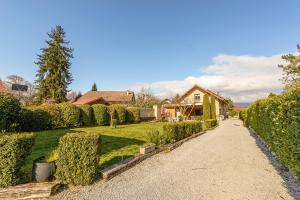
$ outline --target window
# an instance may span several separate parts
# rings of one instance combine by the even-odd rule
[[[200,101],[200,94],[194,94],[194,100],[196,101]]]

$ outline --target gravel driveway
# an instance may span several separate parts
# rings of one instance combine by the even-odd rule
[[[140,200],[151,199],[175,200],[196,199],[224,200],[225,199],[256,199],[260,200],[267,199],[274,200],[291,199],[298,198],[290,192],[285,182],[272,165],[267,157],[260,149],[257,145],[256,141],[242,124],[239,120],[230,119],[225,121],[216,129],[189,141],[173,151],[168,153],[160,153],[144,161],[136,166],[106,182],[100,181],[91,186],[83,187],[74,192],[74,190],[68,190],[57,195],[52,199],[101,199],[105,200],[116,199]]]

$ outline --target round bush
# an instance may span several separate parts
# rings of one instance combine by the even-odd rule
[[[10,95],[2,94],[0,94],[0,131],[12,131],[17,124],[20,111],[21,111],[21,106],[19,101],[14,97]]]
[[[77,127],[81,125],[81,121],[80,116],[81,116],[80,111],[80,109],[76,106],[70,103],[59,103],[58,106],[60,110],[61,115],[64,127]]]
[[[125,124],[127,121],[127,111],[123,106],[119,105],[110,105],[108,109],[111,110],[113,110],[114,108],[115,112],[115,113],[113,118],[116,119],[117,119],[119,125],[120,124]]]
[[[49,114],[45,111],[42,110],[35,106],[36,107],[31,106],[33,107],[24,108],[21,110],[20,115],[20,123],[19,121],[20,129],[23,131],[35,131],[44,130],[50,128],[51,128],[51,122]]]
[[[93,105],[92,105],[94,117],[95,121],[97,125],[108,125],[110,120],[109,119],[110,117],[108,111],[107,106],[106,106],[102,104],[95,104]]]
[[[127,110],[128,114],[127,117],[128,117],[127,121],[130,123],[136,123],[140,122],[140,109],[137,107],[128,107]]]
[[[62,116],[59,106],[56,104],[43,104],[38,107],[38,108],[43,111],[48,113],[49,117],[50,125],[49,125],[50,127],[48,128],[60,128],[64,126],[64,122]]]
[[[81,117],[83,125],[87,126],[92,125],[93,125],[94,122],[93,117],[93,110],[91,106],[89,105],[79,105],[81,106],[77,106],[81,109]]]

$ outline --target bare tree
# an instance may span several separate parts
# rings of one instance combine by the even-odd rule
[[[154,95],[151,91],[150,89],[142,88],[141,89],[137,94],[136,97],[136,106],[140,107],[144,107],[144,108],[148,107],[152,107],[153,105],[161,103],[160,102],[160,100],[156,97]]]

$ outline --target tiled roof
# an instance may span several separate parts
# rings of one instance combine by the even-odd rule
[[[123,103],[125,104],[134,102],[134,93],[130,91],[89,91],[81,97],[76,101],[75,100],[74,104],[79,105],[87,104],[91,104],[94,102],[101,100],[106,103]]]

